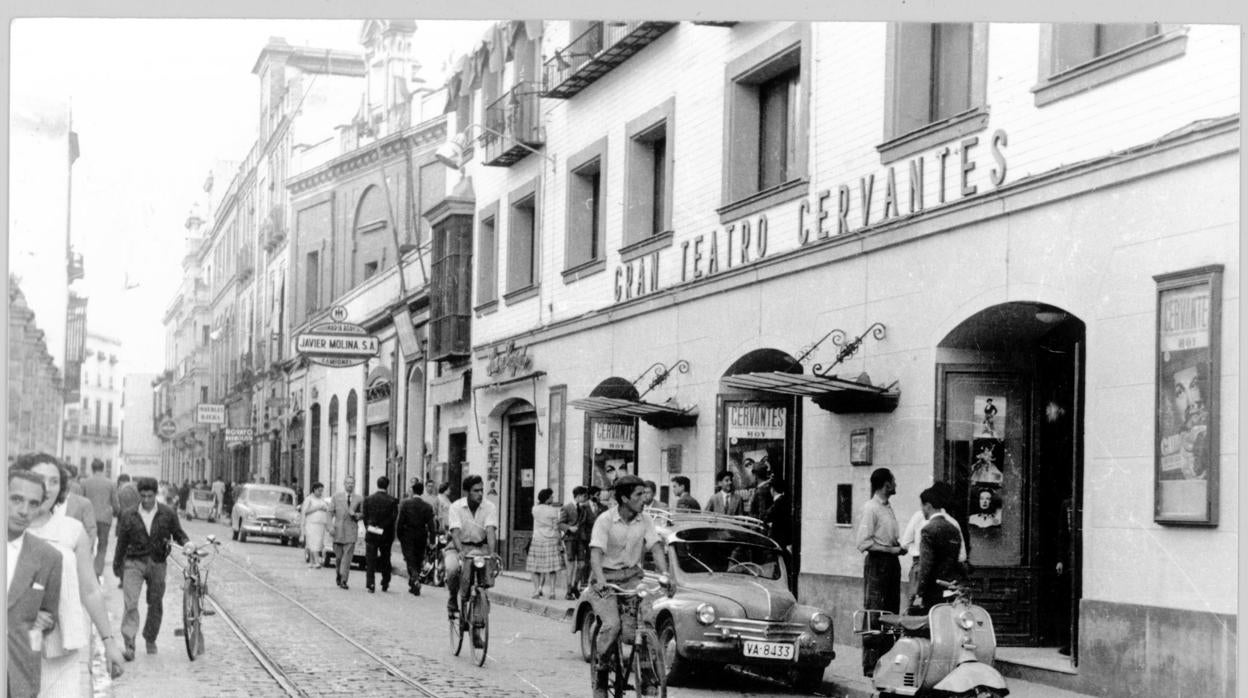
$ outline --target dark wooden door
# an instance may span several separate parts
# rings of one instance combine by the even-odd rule
[[[1032,484],[1031,399],[1031,377],[1020,373],[985,370],[979,367],[940,367],[940,400],[937,424],[938,463],[943,467],[943,479],[953,485],[956,494],[955,515],[963,524],[966,535],[974,600],[991,613],[1000,645],[1034,645],[1038,638],[1037,599],[1039,572],[1032,554],[1031,529]]]
[[[535,503],[535,463],[536,423],[527,420],[522,423],[512,423],[509,428],[508,455],[509,506],[508,547],[505,559],[509,570],[523,570],[525,566],[527,545],[532,536],[533,522],[532,509]]]

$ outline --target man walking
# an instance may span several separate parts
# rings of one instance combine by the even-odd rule
[[[366,588],[369,593],[375,593],[375,572],[379,565],[381,569],[381,586],[383,592],[388,591],[391,575],[391,552],[395,534],[396,519],[398,512],[398,500],[388,493],[389,477],[382,476],[377,479],[377,490],[368,496],[363,503],[363,518],[365,526],[366,570]]]
[[[59,606],[63,555],[51,544],[25,532],[45,497],[46,486],[42,477],[26,470],[10,471],[8,480],[8,498],[7,599],[7,695],[11,698],[32,698],[40,693],[41,671],[41,650],[44,636],[54,628]]]
[[[716,513],[739,516],[744,514],[744,503],[740,495],[734,492],[734,474],[727,469],[719,473],[716,479],[720,489],[709,500],[706,509],[707,513]]]
[[[157,653],[156,639],[159,633],[162,618],[166,576],[166,560],[171,548],[170,539],[182,546],[188,546],[188,539],[175,512],[169,507],[155,502],[158,486],[156,479],[144,477],[137,480],[137,489],[140,499],[139,507],[124,511],[118,521],[118,540],[113,563],[114,574],[122,581],[125,609],[121,630],[125,646],[123,655],[127,661],[133,661],[135,640],[139,622],[139,594],[144,584],[147,585],[147,615],[143,630],[147,654],[152,655]]]
[[[132,482],[130,475],[126,473],[122,473],[118,478],[117,494],[118,504],[118,508],[115,514],[118,518],[126,511],[138,506],[140,497],[134,482]]]
[[[906,552],[899,543],[897,519],[888,499],[897,492],[895,480],[888,468],[877,468],[870,476],[872,496],[863,506],[857,536],[857,549],[866,553],[864,563],[864,609],[898,613],[900,605],[900,565],[898,557]],[[872,676],[877,659],[888,649],[890,639],[887,635],[875,636],[863,635],[862,665],[865,676]]]
[[[689,478],[685,476],[675,476],[671,478],[672,489],[674,500],[673,511],[697,512],[701,511],[701,507],[698,501],[690,495],[691,484]]]
[[[586,510],[588,499],[588,489],[584,486],[575,486],[572,491],[573,499],[561,507],[559,518],[559,528],[562,534],[567,573],[567,581],[565,599],[574,601],[579,595],[579,588],[582,581],[581,568],[588,563],[587,553],[583,553],[578,542],[579,531],[585,519],[589,515]]]
[[[92,475],[84,483],[84,492],[92,507],[98,534],[94,563],[95,574],[98,578],[103,572],[112,520],[120,512],[116,487],[104,472],[105,467],[103,462],[97,458],[91,463]]]
[[[211,490],[213,494],[215,511],[214,516],[220,521],[225,512],[225,503],[226,487],[220,475],[217,475],[211,486]]]
[[[346,590],[355,545],[358,538],[358,522],[361,517],[361,498],[354,496],[353,492],[355,482],[353,477],[349,475],[344,479],[344,489],[332,495],[331,510],[332,519],[331,530],[336,567],[336,580],[339,588]]]
[[[411,496],[399,503],[397,519],[395,523],[395,535],[399,543],[408,573],[409,594],[420,596],[420,579],[423,569],[425,552],[433,539],[436,526],[434,507],[424,498],[424,484],[416,477],[411,484]]]
[[[919,569],[916,576],[917,588],[910,605],[913,612],[921,615],[943,600],[943,589],[936,584],[936,580],[955,581],[964,578],[964,570],[959,558],[962,548],[961,533],[956,523],[944,512],[947,502],[941,488],[933,486],[920,493],[921,509],[926,520],[919,533],[920,542]]]

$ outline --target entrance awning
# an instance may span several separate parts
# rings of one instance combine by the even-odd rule
[[[660,429],[666,429],[695,426],[697,419],[697,411],[695,406],[684,410],[666,405],[646,402],[642,400],[595,396],[585,398],[569,401],[570,405],[580,410],[615,416],[640,418],[648,424]]]
[[[822,376],[815,374],[799,374],[771,371],[732,375],[721,378],[721,384],[735,388],[812,398],[819,407],[838,414],[873,412],[891,412],[897,408],[900,393],[892,387],[873,386],[865,374],[854,380],[833,376]]]
[[[430,404],[441,405],[462,401],[468,398],[468,387],[470,380],[470,372],[464,369],[460,369],[430,381],[429,394]]]

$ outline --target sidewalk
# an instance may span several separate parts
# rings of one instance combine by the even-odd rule
[[[498,604],[559,621],[570,622],[574,612],[575,602],[562,599],[532,599],[533,587],[528,573],[503,571],[490,591],[491,600]],[[874,692],[868,679],[861,675],[861,649],[857,646],[836,644],[836,657],[825,672],[823,686],[820,693],[839,698],[871,698]],[[1083,695],[1044,684],[1008,677],[1007,680],[1011,698],[1090,698]],[[400,555],[395,555],[392,560],[396,575],[406,578],[406,571]],[[564,591],[561,585],[556,591]]]

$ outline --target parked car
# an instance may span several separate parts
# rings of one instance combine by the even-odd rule
[[[231,526],[233,538],[245,543],[249,536],[277,537],[282,545],[299,545],[301,537],[301,524],[294,491],[290,488],[276,485],[258,484],[245,484],[238,488],[231,514]]]
[[[216,519],[214,494],[209,490],[199,489],[194,489],[189,492],[186,512],[188,519],[204,519],[213,523]]]
[[[830,612],[797,602],[788,585],[787,553],[763,533],[761,525],[754,519],[699,513],[654,512],[675,590],[673,596],[658,598],[648,612],[662,644],[669,682],[677,683],[709,665],[732,664],[783,677],[803,691],[819,687],[826,668],[835,656]],[[573,632],[580,632],[581,654],[588,662],[598,624],[585,590],[575,609]],[[655,576],[652,562],[647,560],[646,575]]]

